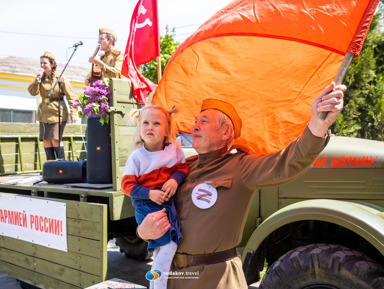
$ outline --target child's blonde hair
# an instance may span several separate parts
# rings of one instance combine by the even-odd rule
[[[150,111],[155,109],[159,110],[165,114],[166,120],[166,133],[164,139],[164,145],[171,143],[177,143],[176,138],[176,132],[174,122],[172,116],[173,113],[178,112],[175,106],[169,111],[168,111],[161,107],[156,105],[147,105],[140,109],[133,109],[130,114],[132,119],[137,119],[137,123],[136,130],[134,135],[132,144],[131,151],[144,145],[144,140],[140,137],[141,123],[142,118],[146,116]]]

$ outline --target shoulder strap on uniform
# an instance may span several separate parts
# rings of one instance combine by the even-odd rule
[[[187,161],[185,162],[190,161],[194,160],[198,158],[198,155],[194,155],[189,157],[185,160]]]
[[[223,155],[223,156],[231,153],[232,150],[237,149],[235,150],[240,151],[246,154],[250,154],[249,153],[250,150],[244,146],[237,144],[236,145],[232,145]]]

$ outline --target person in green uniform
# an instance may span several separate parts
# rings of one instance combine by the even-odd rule
[[[91,56],[88,61],[101,70],[101,80],[105,78],[124,78],[121,72],[123,61],[124,54],[119,51],[115,49],[115,43],[117,40],[117,36],[111,29],[103,28],[99,28],[99,38],[98,43],[100,46],[100,50],[105,52],[98,56]],[[91,73],[87,75],[85,82],[86,86],[90,85]]]
[[[248,288],[242,267],[241,261],[236,252],[236,246],[240,243],[254,191],[260,188],[284,184],[300,176],[308,170],[329,141],[328,128],[336,119],[343,107],[343,94],[347,87],[333,83],[328,86],[315,98],[312,108],[311,118],[302,135],[288,145],[284,150],[268,155],[250,155],[244,150],[238,148],[237,152],[233,153],[232,141],[241,135],[242,122],[234,107],[229,103],[214,99],[203,100],[201,110],[192,128],[193,145],[198,155],[187,160],[189,175],[179,187],[175,196],[175,204],[179,217],[183,238],[177,250],[171,270],[178,278],[169,277],[169,289],[194,289],[207,288],[226,289],[230,288],[243,289]],[[136,231],[143,240],[157,239],[167,231],[170,225],[164,211],[148,214]],[[319,111],[329,111],[324,121],[319,118]],[[187,278],[193,275],[197,278]]]
[[[33,83],[30,84],[28,88],[29,93],[34,96],[40,94],[40,101],[37,112],[37,119],[40,123],[39,130],[39,139],[44,142],[44,146],[46,154],[47,160],[65,159],[65,154],[63,144],[61,141],[59,145],[59,139],[61,140],[66,123],[68,119],[68,110],[64,100],[64,96],[66,97],[70,110],[70,117],[72,122],[76,123],[78,119],[78,111],[72,107],[75,100],[75,96],[70,83],[65,76],[61,76],[60,95],[59,94],[59,85],[58,83],[49,98],[49,94],[56,82],[59,76],[56,72],[57,65],[53,54],[49,52],[45,52],[43,56],[40,57],[40,66],[42,70],[38,71],[37,75]],[[59,102],[60,104],[60,126],[59,123]]]

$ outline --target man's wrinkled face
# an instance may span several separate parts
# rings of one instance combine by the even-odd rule
[[[198,117],[196,117],[194,126],[192,128],[192,147],[200,154],[206,153],[212,151],[219,149],[227,145],[223,139],[223,134],[222,130],[219,126],[218,121],[215,115],[217,111],[210,109],[201,112]]]

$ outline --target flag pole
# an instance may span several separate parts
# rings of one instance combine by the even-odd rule
[[[157,62],[157,70],[158,80],[158,84],[160,81],[162,76],[161,65],[161,53],[157,58],[156,56]]]
[[[336,85],[341,85],[346,75],[348,69],[354,57],[354,53],[352,52],[347,52],[339,69],[334,81]],[[319,118],[324,120],[326,117],[328,113],[329,112],[320,112]]]

